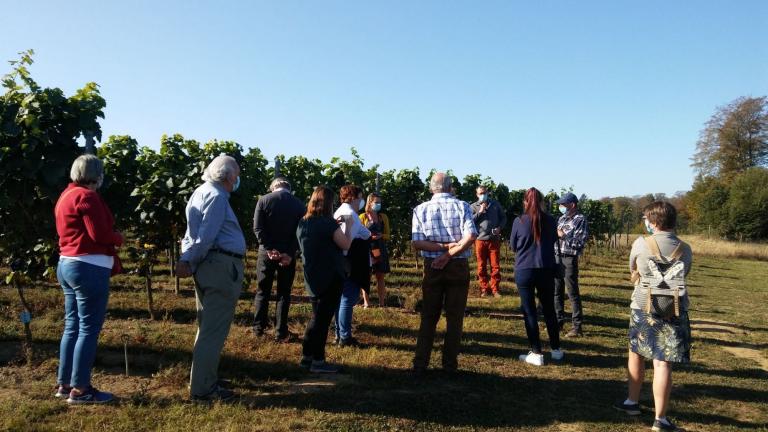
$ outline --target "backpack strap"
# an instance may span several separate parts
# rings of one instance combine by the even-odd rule
[[[655,239],[651,236],[645,236],[644,239],[646,243],[647,246],[653,255],[658,259],[662,261],[664,261],[664,259],[661,254],[658,244]]]
[[[688,245],[680,239],[679,243],[669,257],[670,260],[675,261],[673,260],[678,260],[682,257],[684,250]]]

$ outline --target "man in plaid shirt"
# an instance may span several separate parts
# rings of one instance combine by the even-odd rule
[[[566,287],[571,302],[572,310],[572,328],[565,337],[577,337],[582,336],[582,330],[583,314],[578,282],[579,265],[578,260],[588,239],[588,224],[586,218],[578,210],[578,200],[575,194],[569,192],[563,195],[557,202],[560,212],[564,214],[558,219],[559,252],[555,244],[555,252],[558,256],[557,260],[563,264],[565,271],[564,279],[555,279],[555,308],[558,320],[562,329],[566,321],[564,307],[564,292]]]
[[[443,348],[442,365],[444,370],[451,372],[456,371],[458,367],[457,359],[459,350],[469,286],[469,270],[467,258],[471,255],[471,247],[477,235],[469,204],[457,199],[449,193],[451,189],[451,178],[444,173],[437,172],[430,178],[430,186],[433,196],[431,200],[421,204],[414,210],[412,224],[412,243],[415,249],[420,251],[424,259],[424,272],[422,284],[423,301],[413,369],[416,374],[424,373],[429,364],[436,328],[444,307],[446,318],[446,330]]]

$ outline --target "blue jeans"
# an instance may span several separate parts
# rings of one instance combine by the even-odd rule
[[[91,370],[94,362],[98,338],[104,321],[109,294],[109,280],[111,273],[110,269],[78,261],[62,258],[58,264],[57,276],[64,293],[65,307],[65,326],[60,345],[60,361],[58,373],[58,383],[78,387],[87,387],[91,385]]]
[[[554,269],[530,268],[528,269],[515,269],[515,279],[521,300],[521,305],[525,322],[525,327],[531,350],[536,353],[542,352],[535,299],[537,296],[542,307],[545,318],[547,331],[551,349],[560,349],[559,330],[554,304]]]
[[[342,294],[338,309],[335,315],[336,325],[336,337],[345,340],[352,337],[352,323],[353,307],[358,303],[360,295],[360,285],[350,279],[344,279]]]

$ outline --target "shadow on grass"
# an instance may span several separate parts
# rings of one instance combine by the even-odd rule
[[[749,331],[761,331],[768,332],[768,327],[763,327],[751,326],[733,323],[722,322],[714,321],[703,319],[695,319],[690,321],[692,326],[697,324],[704,325],[710,325],[724,327],[729,327],[742,330]]]
[[[529,376],[503,377],[491,374],[464,372],[453,374],[434,372],[425,377],[415,378],[403,370],[356,368],[347,368],[354,380],[318,391],[296,394],[257,396],[247,395],[241,399],[247,406],[279,406],[318,410],[330,413],[401,418],[450,427],[541,427],[561,422],[587,422],[612,424],[622,427],[628,422],[626,416],[613,410],[610,405],[624,393],[624,383],[602,379],[552,379]],[[696,399],[703,394],[718,399],[733,401],[759,402],[768,396],[768,392],[709,385],[690,385],[675,389],[673,399],[678,400]],[[727,425],[748,429],[760,429],[762,425],[714,414],[695,412],[673,412],[683,425],[686,421],[715,425]]]

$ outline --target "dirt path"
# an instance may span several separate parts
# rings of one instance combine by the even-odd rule
[[[735,342],[739,342],[739,336],[747,335],[748,332],[736,324],[727,322],[711,320],[692,320],[691,325],[694,336],[706,336],[725,341]],[[736,347],[724,346],[719,347],[725,351],[738,358],[756,362],[762,370],[768,372],[768,360],[759,350],[743,346]]]

